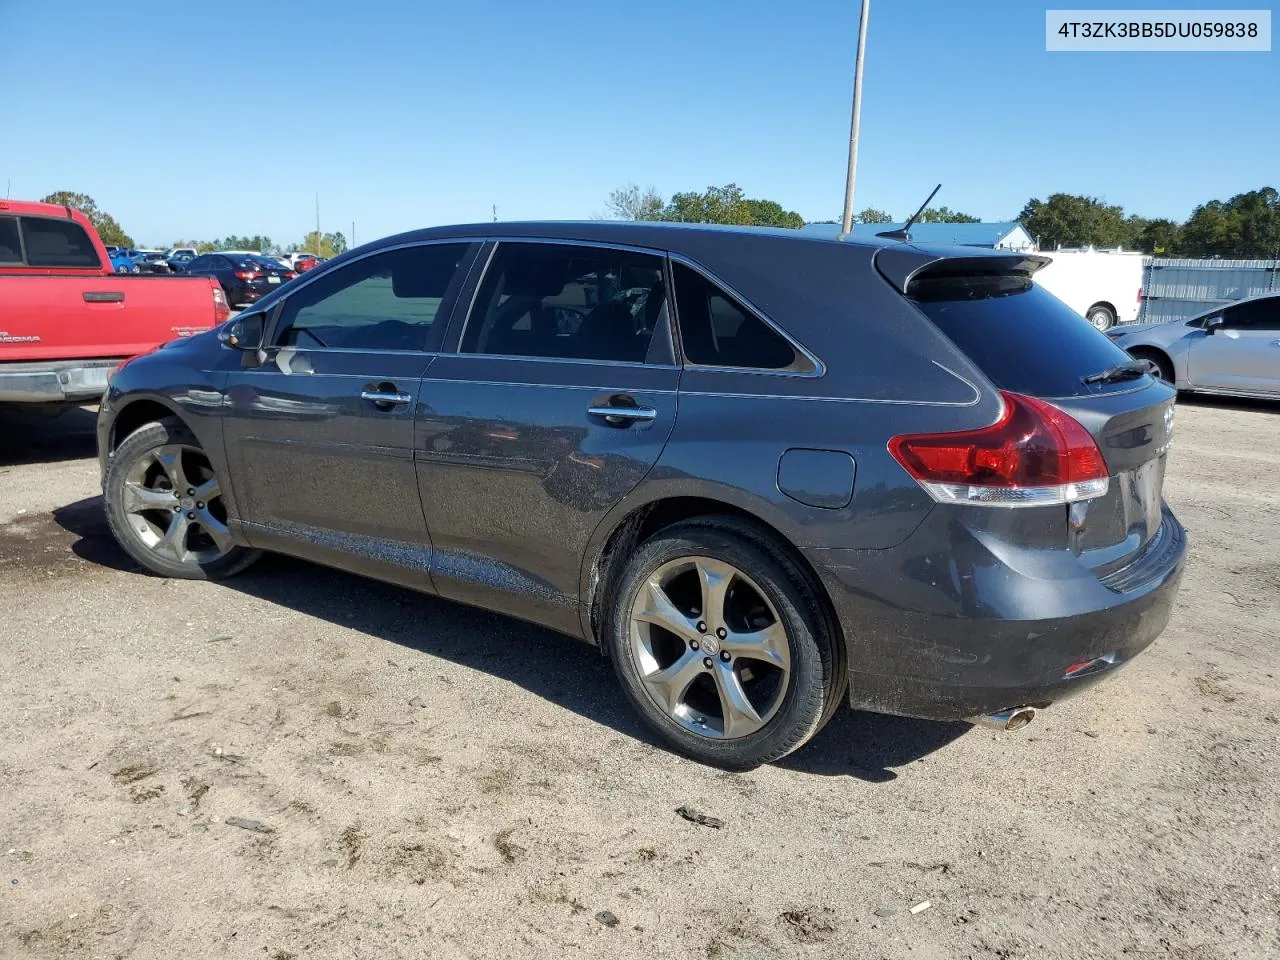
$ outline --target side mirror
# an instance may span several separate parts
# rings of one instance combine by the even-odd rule
[[[1206,335],[1213,335],[1216,329],[1223,326],[1225,319],[1221,316],[1215,316],[1208,319],[1205,323],[1204,328]]]
[[[265,321],[263,313],[259,312],[244,313],[224,325],[219,334],[219,340],[229,347],[243,351],[258,351],[261,347],[264,335]]]

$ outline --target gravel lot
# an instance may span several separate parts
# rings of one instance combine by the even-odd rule
[[[139,573],[110,539],[101,512],[90,413],[76,410],[55,421],[0,413],[0,610],[4,612],[0,703],[9,733],[0,754],[0,958],[622,957],[1208,958],[1280,956],[1280,694],[1275,677],[1280,598],[1280,406],[1182,402],[1166,495],[1191,532],[1191,560],[1173,623],[1153,648],[1116,678],[1014,734],[842,712],[813,745],[779,765],[736,776],[702,768],[655,747],[632,716],[595,651],[532,626],[279,557],[224,585],[168,581]],[[674,812],[684,804],[723,820],[722,830],[693,824]]]

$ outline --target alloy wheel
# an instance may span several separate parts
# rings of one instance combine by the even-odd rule
[[[1142,362],[1145,368],[1145,372],[1155,379],[1162,381],[1166,380],[1164,372],[1160,364],[1156,361],[1150,358],[1143,358]]]
[[[207,564],[227,554],[235,546],[228,528],[219,482],[206,455],[197,447],[184,444],[170,444],[146,450],[132,465],[123,483],[121,505],[131,531],[144,546],[165,560],[186,565]]]
[[[729,563],[705,556],[692,556],[664,563],[643,582],[632,607],[629,632],[631,652],[647,695],[676,722],[691,732],[713,739],[737,739],[757,732],[773,717],[786,697],[791,667],[790,643],[785,627],[763,590],[746,573]]]

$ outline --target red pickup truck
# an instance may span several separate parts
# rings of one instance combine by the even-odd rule
[[[226,320],[231,311],[215,278],[117,274],[96,231],[82,212],[54,204],[0,200],[0,403],[86,403],[100,398],[114,369],[123,360],[173,339],[202,332]]]

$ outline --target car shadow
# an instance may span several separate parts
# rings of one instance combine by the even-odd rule
[[[662,748],[661,744],[633,714],[608,663],[595,649],[572,638],[516,619],[288,557],[269,554],[244,573],[220,585],[346,627],[353,627],[385,641],[507,680],[535,695],[631,738]],[[874,783],[897,779],[891,768],[905,766],[951,743],[969,728],[964,724],[945,724],[858,712],[842,707],[824,730],[809,745],[778,763],[779,767],[801,773],[852,777]],[[85,561],[119,570],[147,575],[116,543],[107,525],[100,495],[55,509],[54,520],[77,538],[70,549]]]
[[[88,458],[96,455],[96,407],[46,407],[31,409],[17,405],[0,405],[0,467]]]
[[[1178,406],[1191,406],[1207,408],[1217,408],[1247,412],[1280,413],[1280,401],[1274,400],[1220,396],[1207,394],[1180,393],[1177,400]]]

